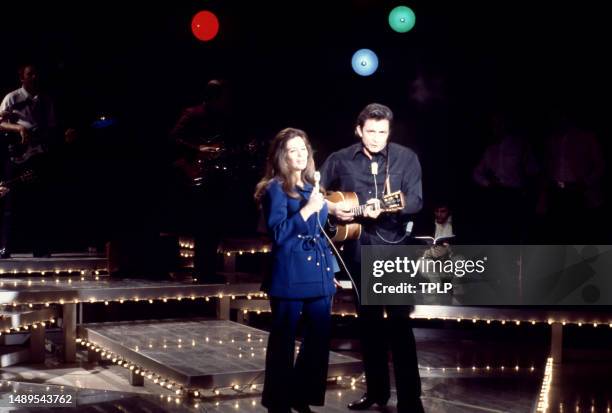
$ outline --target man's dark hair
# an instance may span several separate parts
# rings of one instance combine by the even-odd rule
[[[433,210],[444,208],[448,209],[449,211],[453,211],[449,202],[436,202],[434,203],[433,204]]]
[[[211,79],[207,84],[204,91],[204,100],[207,102],[214,101],[220,99],[223,94],[227,92],[228,86],[228,81],[221,79]]]
[[[393,119],[393,113],[390,108],[384,105],[376,103],[371,103],[366,106],[359,114],[357,120],[357,126],[363,127],[364,123],[369,119],[381,120],[386,119],[391,123]]]

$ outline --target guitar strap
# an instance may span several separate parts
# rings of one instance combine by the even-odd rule
[[[385,186],[384,184],[385,190],[387,195],[391,193],[389,169],[390,161],[390,149],[388,146],[387,151],[386,168]],[[383,195],[385,195],[384,192]]]
[[[387,150],[386,170],[385,185],[385,191],[387,191],[387,194],[391,194],[390,179],[389,168],[390,170],[390,147]],[[410,233],[406,231],[399,239],[395,240],[387,240],[379,233],[378,229],[375,229],[375,232],[378,237],[387,244],[398,244],[402,242],[406,237],[410,235]]]

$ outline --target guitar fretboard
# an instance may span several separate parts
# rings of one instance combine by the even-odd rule
[[[359,205],[359,206],[351,208],[350,212],[355,216],[363,216],[367,205]]]
[[[381,212],[392,212],[403,208],[403,198],[399,195],[399,191],[388,195],[383,196],[383,198],[380,202],[380,208]],[[351,207],[349,210],[354,216],[359,217],[364,216],[365,211],[369,204],[357,205],[359,206]]]

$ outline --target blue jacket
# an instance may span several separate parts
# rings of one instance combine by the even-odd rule
[[[282,298],[297,299],[326,296],[335,294],[335,286],[333,282],[334,273],[337,269],[337,264],[327,241],[317,223],[317,214],[311,215],[308,220],[304,221],[299,211],[305,205],[311,194],[313,187],[307,183],[303,189],[295,188],[302,198],[297,199],[289,196],[283,191],[282,184],[274,178],[268,185],[262,202],[264,214],[269,234],[273,241],[273,262],[272,273],[264,283],[264,289],[271,296]],[[322,226],[326,221],[328,212],[326,204],[319,213],[319,220]]]

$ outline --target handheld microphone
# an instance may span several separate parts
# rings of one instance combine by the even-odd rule
[[[374,161],[375,162],[371,162],[371,171],[372,175],[377,175],[378,173],[378,163]]]
[[[320,192],[320,184],[319,186],[321,176],[319,171],[315,171],[314,174],[314,180],[315,182],[312,193],[314,194]]]

